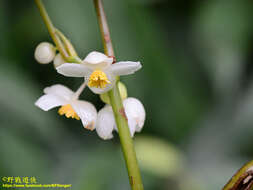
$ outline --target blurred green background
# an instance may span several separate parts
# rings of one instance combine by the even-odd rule
[[[126,1],[104,0],[105,10],[107,15],[116,54],[118,60],[137,60],[142,62],[144,68],[134,75],[121,77],[128,88],[129,96],[136,97],[142,101],[146,109],[147,117],[142,133],[137,133],[134,139],[141,168],[145,190],[208,190],[221,189],[236,170],[253,157],[252,141],[253,133],[253,22],[252,0],[203,0],[130,0]],[[119,140],[116,134],[113,140],[105,141],[99,138],[96,133],[83,129],[79,121],[67,119],[57,114],[57,108],[46,113],[34,106],[34,102],[43,94],[43,88],[58,83],[64,84],[74,90],[81,84],[81,78],[67,78],[57,74],[52,64],[40,66],[34,59],[34,48],[42,41],[52,41],[33,1],[0,0],[0,7],[0,156],[0,176],[36,176],[38,183],[50,184],[55,183],[72,184],[72,190],[125,190],[130,189]],[[91,50],[103,51],[94,8],[91,0],[43,0],[47,10],[55,25],[72,41],[81,57],[85,57]],[[103,105],[99,98],[86,89],[81,98],[91,101],[99,110]]]

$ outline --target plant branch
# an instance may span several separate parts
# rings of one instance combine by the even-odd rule
[[[138,165],[135,151],[132,139],[130,133],[127,120],[122,102],[122,100],[119,91],[117,83],[112,90],[108,92],[110,98],[110,102],[113,109],[115,119],[117,126],[121,144],[128,173],[130,183],[132,190],[143,190],[143,186],[141,177]],[[114,52],[110,36],[109,28],[107,22],[106,17],[103,6],[101,0],[94,0],[94,3],[98,19],[100,29],[104,47],[104,52],[109,56],[114,57]]]
[[[102,0],[94,0],[94,3],[98,19],[99,26],[100,28],[101,36],[103,41],[104,49],[105,54],[109,56],[113,56],[114,58],[114,52],[111,40],[109,28],[107,23],[106,16],[104,10],[103,5],[101,1]]]
[[[35,2],[45,23],[50,35],[52,38],[57,47],[57,48],[65,60],[67,60],[69,56],[64,47],[64,46],[58,36],[56,35],[55,28],[43,4],[41,0],[35,0]]]
[[[57,48],[61,54],[63,58],[67,61],[71,62],[80,63],[81,61],[81,60],[77,55],[72,45],[69,41],[59,30],[55,28],[44,6],[41,0],[35,0],[35,2],[45,23],[50,35],[54,42]],[[61,41],[60,37],[62,38],[63,42]]]

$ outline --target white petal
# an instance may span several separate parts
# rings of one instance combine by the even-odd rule
[[[113,113],[111,106],[107,105],[98,112],[97,122],[96,125],[96,129],[98,136],[105,140],[113,138],[113,133],[112,135],[113,130],[116,125],[114,118]]]
[[[139,132],[140,132],[144,124],[145,119],[146,115],[145,110],[143,105],[139,100],[135,98],[129,97],[123,101],[123,103],[128,120],[135,120],[137,124],[136,127],[136,131]]]
[[[93,104],[90,103],[86,101],[76,100],[75,100],[70,103],[77,114],[80,118],[84,127],[85,128],[90,130],[94,130],[95,129],[95,125],[97,117],[97,113],[96,109]]]
[[[55,84],[57,85],[53,85],[49,87],[47,87],[44,89],[44,93],[47,94],[51,94],[59,96],[67,100],[70,100],[74,93],[73,91],[63,85],[59,84]]]
[[[127,75],[132,74],[138,70],[141,69],[142,66],[141,66],[140,62],[135,62],[128,61],[124,62],[118,62],[114,64],[111,65],[110,69],[114,74],[119,76],[120,75]]]
[[[42,110],[47,111],[53,108],[58,106],[65,105],[67,103],[66,100],[58,96],[51,94],[47,94],[42,96],[35,102],[35,105],[42,109]]]
[[[113,58],[111,58],[102,53],[96,51],[92,51],[94,52],[89,53],[83,61],[84,63],[93,64],[98,64],[103,62],[111,64],[113,62]]]
[[[112,89],[116,82],[116,80],[115,75],[109,72],[105,71],[104,71],[107,76],[107,77],[110,82],[111,83],[107,84],[105,88],[101,88],[91,87],[88,86],[91,90],[93,92],[96,94],[102,94]],[[89,78],[85,79],[88,80],[88,79]]]
[[[111,63],[101,62],[102,63],[92,64],[88,63],[84,62],[81,64],[91,69],[92,71],[97,70],[103,70],[107,68],[111,65]]]
[[[65,63],[56,68],[57,72],[65,76],[72,77],[84,77],[89,75],[92,71],[91,69],[86,66],[82,65],[83,64],[69,63]]]
[[[128,125],[131,136],[132,137],[133,137],[136,130],[137,123],[135,119],[129,118],[128,119]],[[116,124],[115,122],[114,129],[114,130],[118,132],[118,129]]]

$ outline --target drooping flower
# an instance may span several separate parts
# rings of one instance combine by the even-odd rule
[[[133,122],[129,124],[131,125],[132,123],[135,127],[135,131],[137,132],[139,132],[141,131],[145,121],[146,115],[145,110],[143,105],[138,99],[131,97],[129,97],[123,101],[123,104],[127,118],[128,118],[129,122]]]
[[[94,130],[95,128],[95,124],[97,117],[97,112],[95,107],[90,103],[86,101],[83,101],[78,99],[80,94],[83,90],[84,89],[86,84],[84,82],[76,92],[74,92],[68,88],[62,85],[58,84],[45,88],[44,91],[45,95],[41,96],[35,103],[35,105],[42,109],[42,110],[47,111],[55,107],[61,106],[58,112],[60,115],[64,115],[68,118],[73,118],[79,120],[81,119],[83,125],[85,129]]]
[[[94,93],[101,94],[106,92],[110,90],[114,85],[116,76],[124,75],[128,75],[133,73],[138,70],[142,67],[140,62],[133,62],[129,61],[113,63],[113,58],[106,56],[105,54],[94,51],[90,53],[85,57],[81,64],[71,63],[65,63],[56,68],[59,73],[65,76],[72,77],[84,77],[89,87]]]
[[[130,97],[123,100],[123,104],[128,122],[128,124],[131,136],[133,137],[135,132],[140,132],[144,125],[144,123],[146,115],[145,110],[143,105],[138,99],[131,97]],[[105,140],[113,138],[113,133],[112,135],[113,130],[118,130],[116,124],[114,117],[112,108],[110,105],[106,105],[105,107],[101,109],[98,113],[96,125],[96,129],[97,133],[101,138]]]
[[[51,60],[52,62],[55,56],[56,50],[56,49],[51,43],[45,42],[40,43],[36,48],[35,51],[34,56],[37,61],[42,64],[47,64],[51,62]]]

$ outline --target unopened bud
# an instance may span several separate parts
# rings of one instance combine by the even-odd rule
[[[36,47],[34,57],[35,55],[35,58],[39,63],[44,64],[50,63],[54,59],[56,50],[54,46],[51,44],[47,42],[43,42],[41,43]]]
[[[61,65],[66,62],[63,58],[60,53],[59,53],[55,56],[54,61],[53,63],[55,68]]]

